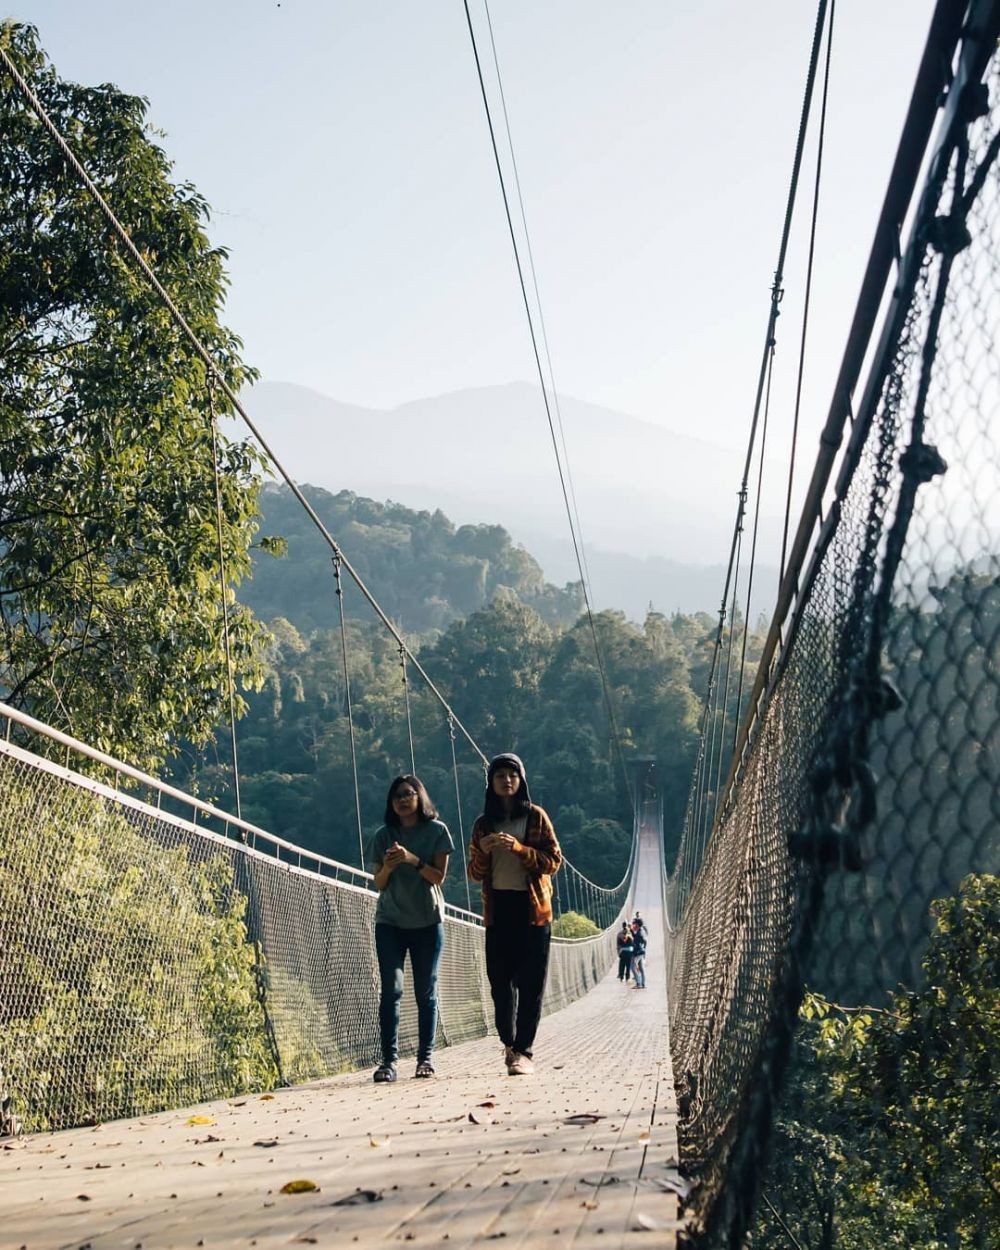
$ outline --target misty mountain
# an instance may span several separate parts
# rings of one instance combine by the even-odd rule
[[[439,509],[458,525],[500,524],[540,561],[547,580],[558,585],[578,577],[541,390],[526,383],[471,389],[416,401],[385,411],[346,404],[292,383],[263,382],[244,393],[244,401],[261,432],[293,477],[335,493],[344,490],[433,512]],[[570,397],[560,397],[562,426],[596,607],[618,607],[640,620],[651,600],[660,611],[715,611],[721,598],[744,456],[732,449]],[[775,573],[764,568],[756,574],[755,606],[768,611],[774,600]],[[773,550],[779,523],[776,517],[763,517],[759,550]]]

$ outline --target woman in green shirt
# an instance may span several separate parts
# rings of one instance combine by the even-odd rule
[[[409,952],[418,1012],[418,1047],[416,1077],[434,1076],[431,1059],[437,1023],[437,973],[443,946],[444,897],[441,889],[453,841],[445,823],[441,822],[422,782],[413,774],[395,777],[389,788],[383,826],[376,833],[373,846],[375,884],[379,892],[375,918],[375,940],[381,983],[379,1018],[383,1061],[372,1076],[376,1083],[396,1081],[397,1043],[404,962]]]

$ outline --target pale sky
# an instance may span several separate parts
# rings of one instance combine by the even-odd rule
[[[175,0],[163,5],[107,0],[8,0],[8,13],[35,23],[59,73],[85,83],[108,81],[146,97],[178,179],[194,181],[214,208],[213,239],[231,248],[228,319],[265,377],[308,385],[338,399],[380,408],[462,387],[533,378],[533,364],[460,0]],[[491,9],[558,386],[570,394],[683,430],[741,445],[749,415],[815,14],[804,0],[706,4],[684,0],[495,0]],[[810,396],[824,410],[932,10],[932,0],[839,0],[837,12],[816,286]],[[780,362],[793,373],[799,307],[794,284],[805,239],[804,211],[789,273]],[[489,52],[482,0],[471,1],[487,69]],[[812,161],[806,167],[804,210],[811,192]]]

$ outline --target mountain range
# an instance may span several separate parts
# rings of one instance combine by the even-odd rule
[[[296,482],[392,500],[417,509],[442,510],[457,524],[499,524],[533,554],[553,584],[577,579],[578,574],[544,402],[539,387],[518,383],[471,389],[413,401],[387,411],[345,403],[289,382],[259,382],[242,397],[261,433]],[[620,607],[632,618],[641,620],[650,604],[664,612],[716,611],[722,594],[744,456],[725,446],[564,395],[560,400],[561,425],[595,608]],[[771,608],[776,587],[776,570],[764,566],[756,571],[753,615]],[[773,551],[780,522],[772,515],[762,518],[759,550]]]

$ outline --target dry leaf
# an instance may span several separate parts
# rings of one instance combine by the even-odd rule
[[[592,1200],[583,1200],[580,1205],[587,1210],[595,1210],[599,1208],[599,1202]]]
[[[265,1094],[260,1095],[260,1100],[274,1100],[275,1096],[272,1094],[265,1093]]]
[[[607,1117],[603,1115],[594,1113],[576,1113],[565,1118],[564,1123],[577,1125],[592,1124]]]
[[[666,1227],[665,1222],[648,1215],[641,1213],[637,1213],[635,1217],[635,1227],[636,1231],[653,1231],[662,1229]]]
[[[254,1147],[271,1148],[278,1146],[278,1139],[270,1139],[266,1140],[257,1140],[252,1143]]]
[[[651,1130],[647,1129],[639,1133],[638,1140],[643,1141],[649,1140],[652,1137]]]
[[[342,1206],[363,1205],[369,1203],[373,1203],[382,1200],[382,1196],[381,1192],[365,1189],[357,1189],[351,1194],[345,1196],[334,1201],[331,1205],[336,1206]]]
[[[78,1194],[77,1199],[81,1201],[87,1202],[91,1201],[90,1195],[85,1194]]]
[[[205,1138],[201,1139],[194,1138],[194,1144],[202,1144],[218,1142],[218,1141],[223,1140],[209,1133]]]
[[[502,1175],[507,1176],[519,1174],[520,1170],[519,1166],[514,1168],[508,1169],[503,1170]]]
[[[288,1182],[278,1191],[283,1194],[294,1194],[318,1191],[318,1187],[314,1181],[307,1179],[297,1179]]]
[[[189,1125],[215,1125],[214,1117],[201,1115],[195,1115],[188,1118],[186,1122]]]
[[[475,1117],[471,1111],[467,1115],[468,1122],[477,1125],[481,1124],[480,1120]]]
[[[369,1145],[374,1148],[379,1148],[387,1145],[392,1140],[388,1137],[379,1139],[370,1136],[369,1141]]]
[[[487,1100],[481,1103],[477,1104],[477,1106],[484,1108],[492,1109],[496,1106],[495,1102]]]

